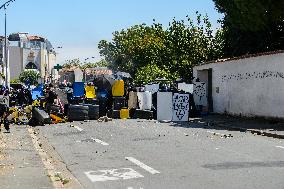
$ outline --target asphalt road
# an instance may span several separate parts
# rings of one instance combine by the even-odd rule
[[[156,121],[138,120],[115,120],[110,122],[100,123],[96,121],[86,122],[77,122],[39,127],[40,133],[46,137],[48,141],[62,158],[67,167],[78,180],[84,188],[93,189],[103,189],[107,188],[116,189],[180,189],[233,188],[284,189],[284,140],[269,138],[262,136],[255,136],[251,134],[234,131],[218,130],[207,128],[205,123],[178,124],[172,123],[160,123]]]

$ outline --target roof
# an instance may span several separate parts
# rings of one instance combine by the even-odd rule
[[[101,69],[88,68],[84,70],[86,71],[84,72],[88,75],[92,75],[90,74],[97,75],[111,75],[113,74],[112,70],[106,69]]]
[[[28,36],[28,39],[31,41],[38,41],[45,42],[45,39],[43,37],[35,35],[30,35],[32,36]]]
[[[279,50],[275,51],[263,52],[261,53],[249,54],[237,57],[228,58],[215,60],[203,63],[202,63],[198,65],[197,66],[213,63],[221,63],[234,60],[246,59],[247,58],[257,57],[271,55],[284,53],[284,50]]]
[[[15,41],[28,40],[28,33],[24,32],[19,32],[17,33],[13,33],[8,36],[8,40],[11,41]]]

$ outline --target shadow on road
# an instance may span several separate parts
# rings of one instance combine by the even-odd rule
[[[284,167],[284,161],[269,161],[267,162],[229,162],[214,164],[207,164],[202,166],[203,168],[207,168],[213,170],[217,170],[234,169],[253,168],[260,168],[267,167],[265,168],[278,167]]]
[[[246,131],[246,129],[253,129],[264,130],[279,131],[284,132],[284,121],[282,120],[269,120],[262,118],[253,118],[235,117],[226,115],[212,114],[210,115],[197,118],[190,118],[190,122],[175,122],[171,125],[175,127],[194,128],[200,128],[209,129],[222,130],[226,129],[227,130],[233,130]]]

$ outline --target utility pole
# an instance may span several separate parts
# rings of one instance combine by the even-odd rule
[[[6,11],[6,7],[4,4],[5,18],[5,38],[4,47],[5,45],[4,49],[5,65],[5,86],[8,87],[8,66],[9,68],[8,61],[8,54],[7,39],[7,20]]]
[[[5,38],[4,47],[5,67],[5,86],[7,87],[9,86],[8,75],[9,67],[8,54],[7,37],[7,16],[6,9],[9,5],[10,3],[16,1],[14,0],[10,0],[6,2],[0,7],[0,11],[3,8],[5,12]]]

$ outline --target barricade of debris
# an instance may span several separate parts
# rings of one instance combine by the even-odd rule
[[[208,109],[195,100],[193,93],[193,84],[179,83],[168,84],[168,80],[157,80],[157,82],[138,87],[131,84],[131,77],[117,77],[101,75],[97,77],[91,82],[75,82],[71,85],[67,85],[62,88],[55,87],[51,84],[47,85],[40,85],[31,89],[24,88],[15,90],[13,89],[7,92],[9,99],[9,109],[3,117],[11,123],[20,124],[28,124],[32,126],[38,126],[46,124],[55,124],[70,121],[98,120],[100,122],[112,121],[112,119],[155,119],[161,121],[188,121],[190,117],[194,117],[201,114],[205,115]]]

